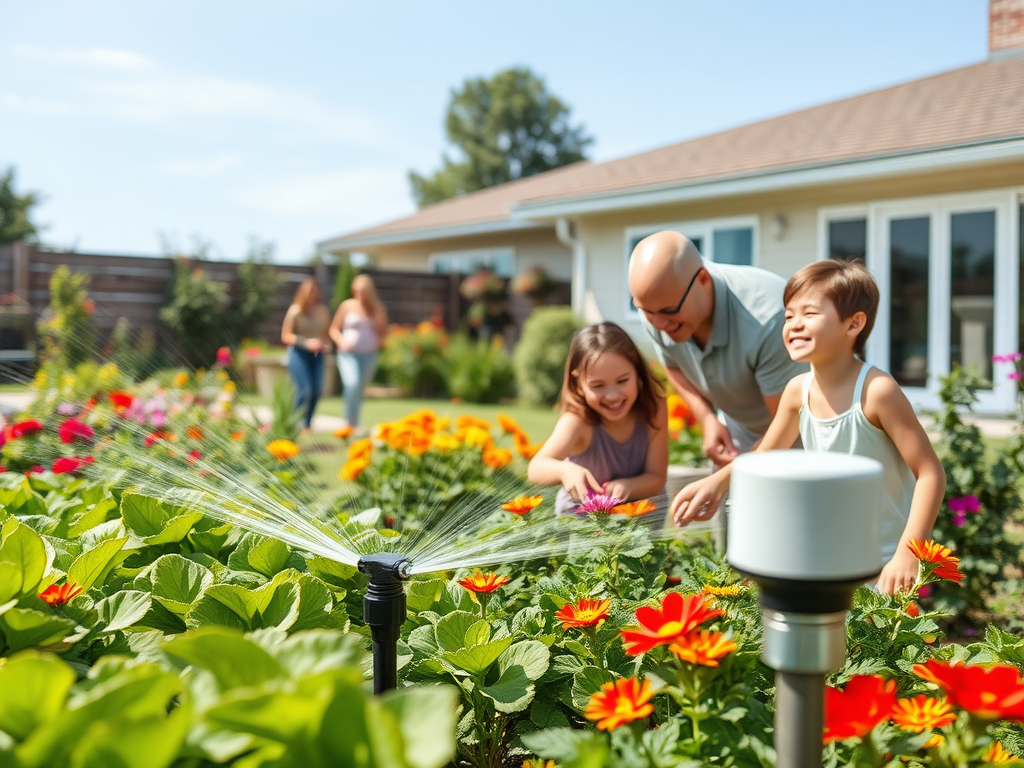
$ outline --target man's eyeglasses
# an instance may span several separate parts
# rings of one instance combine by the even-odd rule
[[[704,271],[704,267],[700,267],[694,275],[678,304],[672,309],[649,310],[641,309],[645,314],[652,315],[673,316],[680,311],[699,274]]]

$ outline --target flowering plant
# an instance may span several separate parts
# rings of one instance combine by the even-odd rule
[[[535,265],[519,273],[510,283],[510,290],[517,295],[526,295],[534,299],[540,300],[545,298],[556,288],[556,283],[542,265]]]
[[[460,286],[460,294],[470,302],[499,300],[505,297],[507,288],[505,280],[487,268],[479,268],[476,272],[463,280]]]

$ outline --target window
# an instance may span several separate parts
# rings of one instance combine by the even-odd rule
[[[515,276],[515,252],[513,248],[496,248],[436,253],[429,256],[429,263],[431,272],[438,273],[452,273],[471,274],[483,267],[489,268],[499,276],[509,278]]]
[[[950,248],[951,298],[950,338],[950,364],[964,367],[973,366],[987,381],[991,382],[995,313],[995,243],[996,213],[992,210],[964,213],[953,213],[950,217],[951,235]]]
[[[921,387],[926,386],[928,363],[929,261],[930,247],[930,217],[895,218],[890,221],[890,279],[891,305],[889,370],[900,386]]]
[[[828,246],[827,257],[831,259],[850,261],[858,259],[866,263],[867,245],[867,220],[863,218],[846,220],[833,220],[828,222]]]
[[[713,245],[714,261],[718,263],[738,265],[751,265],[753,261],[753,230],[748,227],[729,229],[713,229]]]

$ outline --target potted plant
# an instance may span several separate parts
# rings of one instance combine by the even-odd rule
[[[526,296],[537,304],[543,303],[554,290],[557,285],[555,281],[541,265],[535,265],[521,272],[512,280],[510,288],[514,294]]]

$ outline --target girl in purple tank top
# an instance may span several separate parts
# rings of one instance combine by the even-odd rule
[[[529,464],[529,481],[540,484],[561,484],[556,500],[558,514],[572,514],[581,500],[592,494],[606,494],[624,501],[635,501],[660,496],[658,508],[647,516],[662,519],[665,511],[664,489],[668,460],[667,412],[665,399],[659,385],[650,375],[645,361],[631,338],[617,324],[606,322],[585,327],[576,333],[571,343],[561,395],[562,413],[551,436]]]

